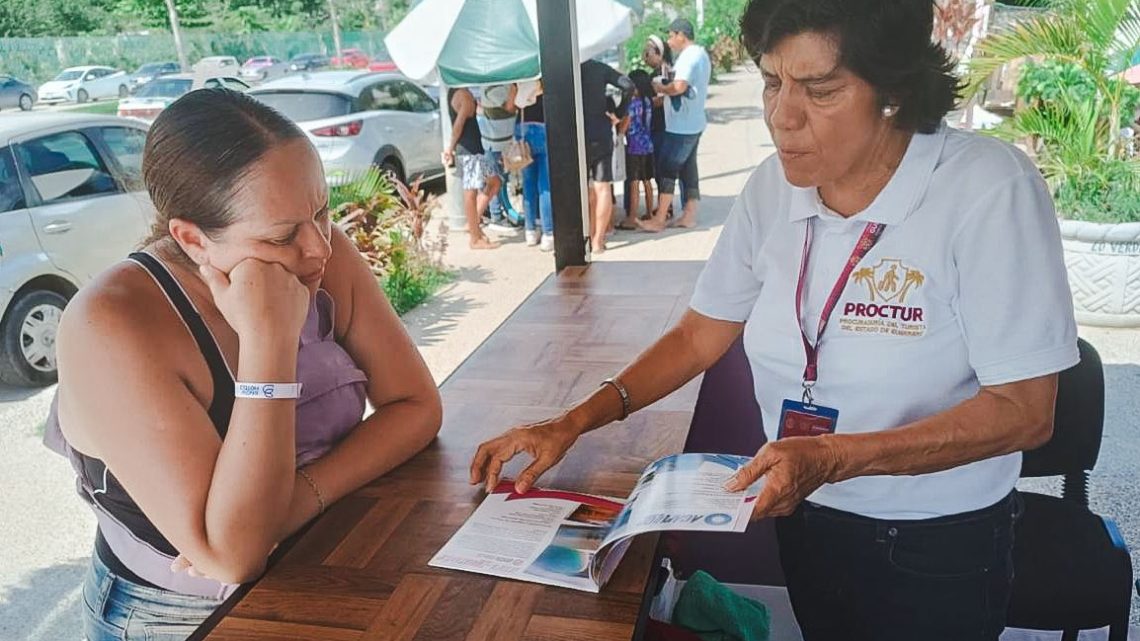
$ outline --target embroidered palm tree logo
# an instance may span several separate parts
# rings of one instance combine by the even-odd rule
[[[883,259],[873,267],[865,267],[855,270],[852,275],[852,279],[855,283],[866,285],[870,302],[889,302],[896,301],[900,304],[905,303],[906,296],[913,290],[919,288],[924,284],[925,278],[921,271],[905,266],[900,259]]]
[[[856,284],[862,283],[867,285],[870,301],[875,302],[876,298],[876,294],[874,282],[874,269],[870,267],[865,267],[855,271],[852,276],[853,280]]]

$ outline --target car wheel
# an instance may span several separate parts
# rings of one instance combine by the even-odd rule
[[[80,104],[86,103],[89,98],[88,92],[84,89],[80,89],[76,95],[76,102]]]
[[[58,377],[56,358],[56,338],[60,321],[67,299],[55,292],[44,290],[35,290],[27,293],[16,299],[10,307],[0,328],[3,350],[0,356],[0,380],[9,384],[27,387],[45,386],[56,382]]]
[[[391,180],[398,181],[401,183],[406,183],[404,173],[399,163],[396,159],[390,157],[385,159],[375,166],[382,174]]]
[[[32,110],[33,106],[33,100],[31,96],[27,94],[21,94],[19,101],[19,106],[22,111],[28,111]]]
[[[118,95],[120,99],[125,98],[129,95],[129,91],[127,85],[120,85]]]

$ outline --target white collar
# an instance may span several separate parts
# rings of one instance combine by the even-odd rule
[[[943,123],[934,134],[914,134],[899,166],[887,184],[866,209],[847,219],[891,225],[900,224],[910,214],[926,191],[931,177],[941,156],[947,133],[947,126]],[[826,209],[815,187],[802,188],[788,184],[792,192],[788,215],[790,223],[822,215]]]

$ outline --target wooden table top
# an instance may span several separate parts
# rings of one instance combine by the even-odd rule
[[[515,425],[548,418],[592,391],[605,378],[615,373],[682,316],[702,262],[603,262],[553,275],[513,313],[441,387],[445,418],[439,437],[430,447],[404,465],[335,504],[251,587],[238,592],[191,638],[223,641],[284,639],[437,641],[602,640],[630,639],[647,609],[644,595],[654,555],[656,535],[638,537],[609,583],[599,595],[430,567],[426,564],[484,498],[480,489],[467,484],[470,459],[479,443]],[[561,464],[541,479],[541,486],[623,497],[628,495],[645,465],[659,456],[682,451],[700,381],[695,381],[625,422],[584,436]],[[520,471],[524,461],[516,460],[504,472],[504,477]]]

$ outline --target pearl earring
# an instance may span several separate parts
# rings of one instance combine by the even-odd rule
[[[889,118],[893,117],[896,113],[899,108],[895,105],[887,105],[882,108],[882,114],[883,118]]]

